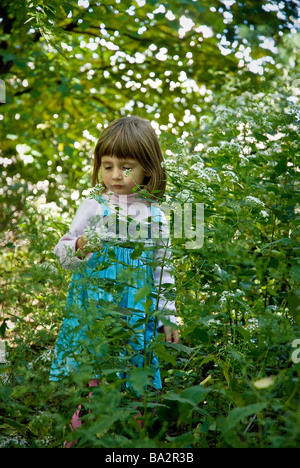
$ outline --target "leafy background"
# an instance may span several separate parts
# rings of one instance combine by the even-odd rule
[[[300,368],[293,342],[300,339],[299,190],[299,103],[300,87],[299,64],[299,3],[295,1],[171,1],[60,2],[32,1],[2,2],[0,8],[1,131],[1,293],[0,332],[7,356],[0,365],[0,447],[62,447],[64,439],[72,439],[68,426],[70,418],[79,403],[88,410],[83,428],[76,435],[80,447],[135,447],[282,448],[299,447],[300,435],[299,379]],[[168,173],[167,201],[205,203],[205,240],[201,250],[186,250],[185,239],[174,239],[172,247],[176,277],[176,304],[181,323],[179,345],[165,344],[160,338],[154,346],[160,359],[164,388],[159,396],[143,388],[150,369],[130,369],[134,390],[143,395],[138,399],[131,391],[122,391],[114,372],[119,343],[124,339],[123,325],[108,318],[94,331],[103,336],[105,349],[101,372],[106,384],[95,388],[92,399],[86,398],[85,373],[63,384],[49,383],[48,376],[54,345],[64,311],[68,274],[59,267],[51,251],[68,226],[78,205],[90,187],[93,147],[104,124],[125,114],[136,114],[150,119],[158,133],[165,154]]]

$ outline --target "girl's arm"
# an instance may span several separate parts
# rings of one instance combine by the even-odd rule
[[[84,229],[90,225],[90,219],[95,216],[101,214],[101,208],[97,201],[93,199],[87,199],[82,202],[77,211],[70,228],[69,232],[60,239],[54,249],[54,253],[63,267],[67,269],[72,269],[79,265],[84,261],[88,259],[92,256],[92,253],[84,252]]]

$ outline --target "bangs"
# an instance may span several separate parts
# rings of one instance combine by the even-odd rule
[[[140,162],[143,158],[142,157],[144,152],[142,149],[140,142],[134,133],[130,133],[126,132],[124,128],[111,128],[111,130],[102,141],[99,141],[98,148],[98,153],[99,157],[106,156],[116,157],[118,159],[134,159]]]

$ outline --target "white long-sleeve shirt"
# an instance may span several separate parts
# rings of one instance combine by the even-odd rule
[[[96,219],[103,219],[103,215],[100,204],[93,198],[87,198],[81,203],[71,224],[69,232],[62,237],[54,248],[54,252],[62,266],[67,269],[73,269],[91,258],[94,253],[89,253],[82,259],[76,255],[76,251],[77,239],[86,232],[86,229],[93,228]],[[170,263],[171,254],[169,240],[167,236],[169,232],[169,227],[164,212],[160,210],[160,218],[161,224],[159,229],[163,240],[163,246],[161,243],[154,251],[154,259],[158,266],[153,269],[154,283],[158,293],[160,288],[158,310],[165,309],[172,314],[164,316],[173,323],[177,325],[175,301],[167,301],[163,294],[163,289],[159,287],[165,283],[174,284],[175,289],[175,282]],[[138,206],[143,208],[143,214],[142,218],[147,218],[151,216],[150,203],[139,197],[135,194],[131,194],[126,196],[119,196],[111,192],[102,195],[106,200],[111,213],[127,214],[131,209],[131,214],[135,212],[136,203],[143,204]],[[163,326],[159,320],[158,327]]]

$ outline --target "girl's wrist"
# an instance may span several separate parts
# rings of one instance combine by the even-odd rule
[[[83,247],[85,243],[82,242],[81,236],[76,239],[75,247],[75,251],[76,251],[78,257],[82,259],[83,258],[87,255],[87,251],[86,253],[83,249]]]
[[[85,250],[85,247],[87,243],[87,239],[85,234],[83,234],[83,235],[77,238],[75,244],[75,250],[78,258],[79,257],[81,259],[85,258],[87,255],[93,251],[97,251],[101,249],[102,245],[102,241],[101,243],[99,239],[99,243],[94,249],[92,248],[87,249],[89,250]]]
[[[81,240],[79,236],[76,240],[75,247],[75,251],[79,251],[77,250],[81,249]]]

